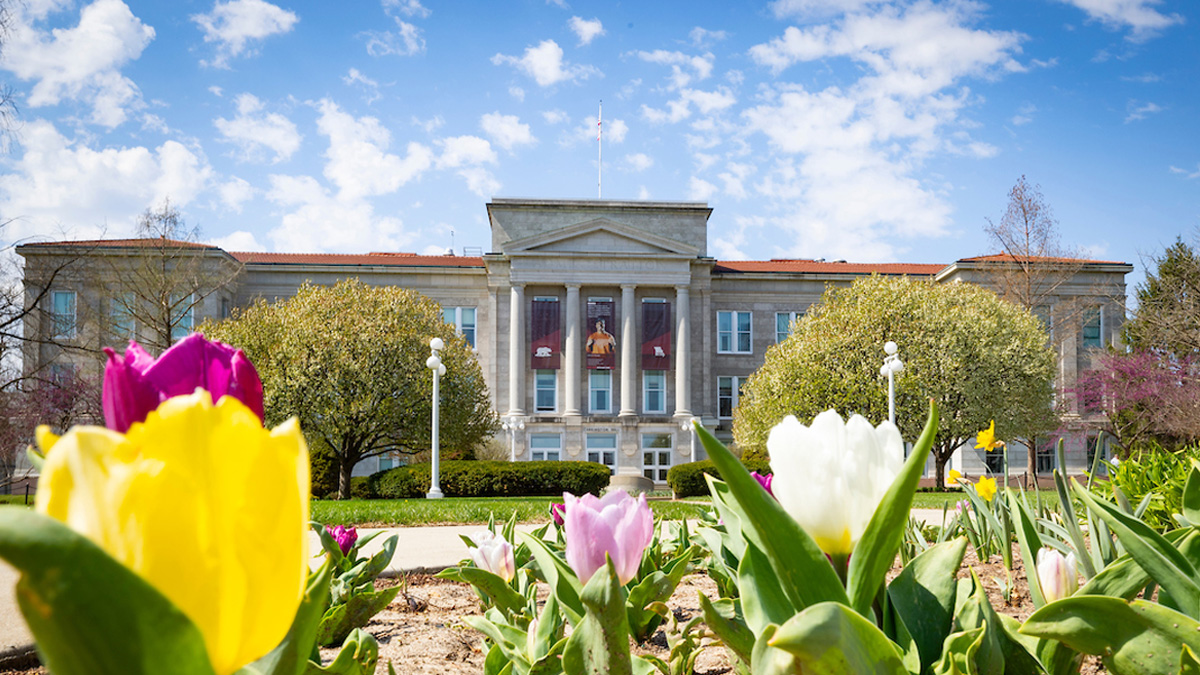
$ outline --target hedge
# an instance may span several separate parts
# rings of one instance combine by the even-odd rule
[[[468,497],[561,495],[564,491],[579,495],[586,493],[597,494],[609,484],[610,469],[599,463],[571,461],[534,461],[524,462],[451,460],[440,463],[439,486],[446,497]],[[385,470],[371,475],[368,482],[369,491],[374,497],[388,499],[417,498],[425,495],[430,485],[430,464],[424,463]]]
[[[667,482],[674,494],[675,498],[699,496],[705,496],[709,494],[708,487],[703,474],[709,474],[719,478],[720,474],[711,460],[702,460],[693,462],[675,465],[668,471]],[[757,458],[743,458],[742,463],[750,471],[756,471],[761,474],[768,474],[772,473],[769,463],[763,459]]]

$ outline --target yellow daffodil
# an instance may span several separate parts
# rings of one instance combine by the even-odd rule
[[[948,473],[945,479],[945,485],[948,487],[957,487],[962,476],[961,472],[952,468]]]
[[[1003,441],[996,440],[995,435],[995,424],[993,419],[988,429],[979,432],[977,436],[977,442],[975,448],[978,449],[991,450],[1005,445]]]
[[[995,478],[981,477],[975,487],[977,494],[983,499],[988,502],[992,501],[997,492],[997,484]]]
[[[235,398],[227,396],[214,405],[208,392],[200,390],[193,394],[168,399],[141,424],[134,424],[125,435],[100,427],[76,427],[58,439],[47,433],[37,434],[47,455],[36,498],[36,510],[61,521],[94,541],[110,555],[145,579],[189,617],[202,633],[213,668],[218,675],[226,675],[272,650],[286,635],[303,595],[307,575],[306,530],[309,514],[309,468],[306,445],[295,419],[268,432],[257,415]]]

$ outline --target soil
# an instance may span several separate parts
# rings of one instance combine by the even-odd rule
[[[387,662],[391,660],[397,672],[406,675],[479,675],[485,654],[482,636],[462,623],[461,616],[481,614],[479,601],[470,586],[424,574],[415,574],[401,579],[379,579],[376,584],[382,588],[402,583],[405,587],[389,607],[375,617],[367,627],[380,643],[380,660],[376,675],[387,675]],[[1003,589],[1008,575],[999,557],[995,556],[982,564],[969,547],[959,577],[969,577],[971,568],[976,571],[997,611],[1023,621],[1033,612],[1024,568],[1018,556],[1014,561],[1012,592],[1006,599]],[[716,586],[705,574],[694,574],[684,578],[668,604],[681,624],[700,613],[697,592],[716,598]],[[698,675],[723,675],[733,672],[726,651],[717,644],[704,649],[698,657],[694,673]],[[668,651],[664,632],[661,628],[647,644],[636,648],[634,653],[649,653],[665,658]],[[26,669],[0,670],[0,675],[39,675],[48,673],[43,667]],[[1081,672],[1087,675],[1106,672],[1095,658],[1089,657]],[[322,658],[327,663],[334,657],[335,649],[322,650]],[[890,576],[900,573],[896,566]]]

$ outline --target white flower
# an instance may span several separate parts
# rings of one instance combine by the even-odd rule
[[[817,415],[811,427],[805,427],[793,416],[789,416],[771,430],[767,445],[774,476],[772,490],[777,500],[827,554],[849,554],[862,534],[879,503],[903,466],[903,442],[895,424],[883,422],[876,428],[861,416],[855,415],[846,423],[833,409]]]
[[[1071,596],[1078,588],[1077,562],[1074,554],[1070,553],[1064,557],[1059,551],[1047,548],[1043,548],[1038,551],[1036,566],[1037,576],[1046,602],[1053,602]]]
[[[510,581],[515,575],[515,563],[513,549],[503,536],[494,534],[486,529],[471,535],[471,540],[476,544],[476,548],[470,548],[470,555],[476,566],[500,577],[506,581]]]

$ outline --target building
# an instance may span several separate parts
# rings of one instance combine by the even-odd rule
[[[304,281],[328,285],[347,277],[419,290],[443,305],[445,317],[473,344],[510,444],[517,458],[597,461],[617,472],[640,473],[662,484],[671,465],[700,458],[690,424],[695,419],[727,439],[741,384],[762,362],[767,348],[788,336],[791,324],[832,285],[846,285],[867,274],[906,275],[940,283],[992,283],[1012,256],[971,257],[948,264],[866,264],[818,260],[718,261],[707,254],[708,224],[712,211],[705,203],[496,199],[486,205],[492,232],[490,252],[473,255],[238,253],[207,246],[194,247],[211,270],[235,270],[232,275],[210,274],[216,282],[169,294],[194,299],[189,316],[180,315],[184,329],[203,318],[227,316],[231,307],[291,296]],[[46,272],[74,254],[90,260],[126,256],[146,245],[143,240],[31,243],[17,248],[26,261],[26,285],[31,293],[53,282],[43,321],[28,324],[27,335],[68,337],[93,348],[140,332],[128,321],[89,321],[87,317],[113,317],[112,298],[95,279],[96,265],[78,265],[48,281]],[[1116,340],[1122,319],[1128,263],[1074,260],[1078,264],[1040,310],[1058,333],[1061,389],[1087,364],[1089,350]],[[1082,468],[1087,451],[1089,420],[1072,410],[1067,417],[1073,439],[1067,450],[1070,470]],[[30,364],[79,359],[51,344],[26,354]],[[993,460],[966,449],[952,465],[974,475]],[[1076,332],[1060,324],[1070,318],[1057,308],[1071,303],[1089,306]],[[357,472],[371,472],[380,466],[369,459]],[[1012,457],[1013,466],[1023,466],[1023,457]]]

